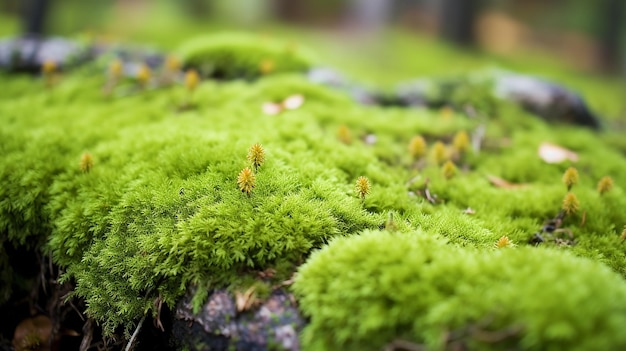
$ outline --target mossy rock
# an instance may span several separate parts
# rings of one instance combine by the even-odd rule
[[[580,180],[572,190],[580,200],[580,211],[565,218],[561,228],[571,232],[577,244],[559,249],[594,260],[601,276],[605,266],[626,277],[626,259],[619,235],[625,222],[626,146],[619,139],[619,128],[600,133],[564,125],[549,125],[505,101],[488,102],[493,115],[471,118],[458,111],[356,105],[345,93],[309,82],[299,71],[307,66],[294,58],[282,74],[278,58],[275,71],[256,80],[203,80],[192,94],[182,86],[137,86],[118,94],[102,94],[107,78],[96,65],[60,75],[50,86],[41,78],[0,74],[5,94],[0,109],[0,231],[3,246],[27,247],[47,252],[64,271],[63,281],[75,283],[74,296],[86,300],[87,314],[103,326],[106,335],[120,327],[129,332],[146,312],[155,314],[155,299],[174,307],[190,286],[198,286],[200,291],[223,288],[236,291],[253,285],[258,273],[271,268],[277,271],[268,286],[287,281],[313,250],[323,248],[332,238],[356,235],[367,229],[385,228],[412,233],[417,230],[446,237],[451,253],[460,247],[488,253],[503,234],[524,247],[535,232],[558,213],[567,190],[561,182],[562,173],[573,163],[547,164],[537,156],[537,147],[546,140],[578,152]],[[249,39],[236,50],[227,49],[226,63],[243,63],[224,69],[223,77],[258,77],[258,63],[269,53],[283,53],[284,47]],[[448,180],[432,156],[431,145],[441,141],[449,152],[456,133],[485,130],[480,152],[451,153],[457,173]],[[263,144],[266,162],[255,171],[256,183],[250,195],[242,192],[237,183],[238,174],[246,167],[254,168],[246,158],[250,145]],[[280,102],[296,93],[304,96],[303,106],[271,116],[261,112],[264,102]],[[6,251],[0,252],[2,297],[9,296],[12,278]],[[425,158],[412,159],[407,147],[414,136],[423,135],[429,147]],[[485,176],[495,175],[526,186],[513,189],[493,187]],[[614,188],[602,196],[595,190],[598,179],[613,176]],[[191,46],[184,62],[202,64],[202,55],[193,56],[193,46],[203,53],[203,40]],[[362,175],[372,184],[368,194],[358,194],[354,183]],[[532,253],[546,256],[540,248],[529,247],[519,251],[527,254],[530,264],[536,266]],[[206,295],[194,298],[194,305],[201,306]],[[210,56],[219,45],[208,44]],[[426,189],[437,201],[424,197]],[[556,247],[553,241],[542,246]]]
[[[178,50],[184,65],[199,70],[203,76],[221,79],[253,79],[267,74],[291,72],[303,72],[312,66],[311,54],[307,54],[307,50],[299,47],[294,43],[281,42],[266,36],[245,34],[222,33],[209,35],[192,39],[184,43]]]
[[[333,239],[327,247],[313,254],[299,270],[295,287],[303,311],[312,318],[303,336],[304,350],[381,350],[399,340],[430,350],[458,349],[485,350],[560,350],[623,349],[626,345],[626,335],[621,332],[626,326],[626,285],[622,278],[599,263],[576,257],[560,250],[523,247],[479,250],[451,246],[438,236],[422,231],[399,233],[368,231],[351,237]]]

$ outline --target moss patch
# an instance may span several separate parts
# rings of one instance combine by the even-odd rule
[[[626,325],[626,308],[621,302],[626,296],[626,285],[621,277],[600,264],[558,250],[534,248],[507,248],[487,250],[465,249],[450,245],[436,235],[421,231],[398,234],[376,231],[367,231],[356,236],[335,239],[324,249],[313,254],[307,263],[300,268],[294,289],[300,294],[301,308],[313,318],[302,338],[306,350],[337,350],[342,349],[379,350],[399,339],[435,350],[462,347],[484,350],[505,350],[515,347],[526,350],[554,350],[622,349],[626,344],[626,337],[620,332]]]
[[[565,218],[562,236],[571,232],[577,244],[560,250],[602,262],[624,277],[626,260],[619,234],[626,220],[624,143],[620,141],[618,128],[600,134],[581,128],[547,124],[506,102],[487,99],[483,90],[459,96],[456,103],[473,102],[487,112],[474,119],[455,111],[359,106],[342,93],[308,82],[298,71],[306,67],[297,60],[282,73],[279,55],[274,73],[253,81],[202,80],[194,92],[194,109],[179,110],[185,99],[185,87],[130,89],[123,94],[102,95],[106,80],[101,62],[61,76],[51,88],[42,79],[1,75],[6,95],[0,106],[0,231],[3,245],[43,247],[66,272],[63,280],[76,282],[75,294],[87,301],[87,313],[111,332],[120,325],[129,330],[143,314],[151,312],[158,296],[172,306],[190,284],[234,288],[248,284],[255,272],[276,267],[276,280],[288,278],[313,250],[324,247],[330,239],[383,227],[403,232],[419,230],[447,238],[450,250],[471,258],[480,254],[459,252],[458,245],[490,253],[496,241],[505,235],[519,246],[525,246],[534,233],[558,213],[567,190],[560,178],[570,164],[546,164],[537,157],[537,147],[546,140],[577,151],[579,180],[572,190],[580,201],[580,211]],[[225,73],[252,77],[265,53],[279,54],[275,46],[261,42],[250,45],[255,39],[248,38],[246,49],[215,49],[203,42],[192,43],[184,57],[188,64],[226,51],[234,59],[219,61]],[[265,161],[255,172],[255,185],[250,194],[240,192],[236,178],[243,168],[255,168],[246,158],[249,147],[259,142],[265,150]],[[454,136],[462,130],[471,134],[479,128],[486,130],[480,152],[454,150]],[[305,102],[300,108],[271,116],[261,112],[264,102],[281,101],[293,94],[303,94]],[[588,262],[541,249],[525,247],[522,251],[534,268],[545,254],[567,262]],[[441,158],[451,158],[457,171],[447,180],[431,149],[437,141],[444,147]],[[417,161],[408,149],[411,139],[423,135],[428,151]],[[488,174],[527,186],[517,189],[496,188],[487,181]],[[613,177],[614,189],[601,196],[595,186],[603,176]],[[355,181],[366,176],[372,189],[362,198],[355,190]],[[1,257],[3,286],[10,287],[10,270]],[[460,317],[455,327],[480,316],[484,309]],[[581,263],[586,269],[608,275],[600,264]],[[84,165],[84,153],[92,155],[88,173]],[[521,254],[513,253],[512,263],[525,262]],[[511,278],[512,288],[525,283]],[[301,294],[311,286],[303,280]],[[315,306],[306,310],[315,316]]]

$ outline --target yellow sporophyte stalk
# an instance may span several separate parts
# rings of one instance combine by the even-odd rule
[[[181,65],[180,59],[176,56],[172,55],[170,55],[166,57],[165,66],[166,70],[171,72],[176,71],[180,69]]]
[[[274,71],[275,65],[273,60],[269,59],[263,59],[259,64],[259,70],[261,74],[266,75]]]
[[[433,146],[432,152],[434,161],[439,165],[448,160],[448,156],[447,152],[446,147],[443,142],[439,141],[437,141]]]
[[[44,61],[41,67],[42,74],[45,76],[47,76],[53,74],[57,69],[58,68],[56,62],[55,62],[51,60],[48,60]]]
[[[606,176],[602,178],[601,178],[597,186],[597,191],[602,195],[605,193],[609,192],[613,187],[613,180],[610,176]]]
[[[368,178],[363,176],[361,176],[357,179],[355,188],[357,193],[360,198],[364,200],[365,196],[369,194],[371,190],[371,186]]]
[[[509,236],[502,236],[502,237],[498,239],[494,245],[494,247],[498,249],[503,248],[516,246],[515,245],[508,237]]]
[[[200,79],[199,75],[197,71],[193,69],[189,69],[185,74],[185,85],[186,89],[190,92],[193,92],[196,88],[199,83]]]
[[[123,64],[121,60],[119,59],[115,59],[110,63],[109,68],[109,73],[111,78],[116,80],[120,78],[122,76],[123,70]]]
[[[142,87],[146,86],[150,79],[152,74],[151,70],[149,66],[145,64],[141,64],[137,72],[136,77],[137,80]]]
[[[449,160],[442,166],[442,172],[443,176],[447,179],[450,179],[455,176],[457,172],[457,168],[453,162]]]
[[[462,154],[468,151],[470,146],[470,139],[468,133],[465,131],[460,131],[455,134],[452,144],[456,151]]]
[[[85,173],[88,173],[93,167],[93,158],[91,154],[87,152],[86,152],[82,154],[79,165],[81,170]]]
[[[341,125],[338,129],[337,134],[338,138],[342,143],[347,144],[351,144],[352,140],[352,136],[350,131],[348,127],[345,125]]]
[[[250,168],[246,167],[239,174],[237,178],[237,183],[240,190],[248,195],[250,195],[253,189],[256,185],[256,178],[254,172]]]
[[[250,147],[248,151],[247,159],[253,166],[256,171],[265,161],[265,151],[261,144],[257,143],[256,143]]]
[[[51,60],[47,60],[45,61],[44,61],[41,67],[41,71],[45,82],[46,87],[51,87],[54,83],[55,78],[55,74],[58,68],[57,63]]]
[[[415,136],[410,140],[409,145],[409,150],[411,157],[415,160],[416,160],[424,156],[426,152],[426,143],[425,139],[421,136]]]
[[[577,170],[573,167],[569,167],[565,172],[563,175],[562,179],[563,183],[567,186],[568,192],[579,180],[579,175]]]
[[[579,201],[575,195],[573,193],[569,192],[564,198],[562,204],[562,208],[564,212],[568,215],[575,214],[578,210],[580,205]]]

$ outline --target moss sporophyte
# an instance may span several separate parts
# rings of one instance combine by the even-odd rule
[[[465,131],[459,131],[454,136],[452,144],[454,149],[461,155],[467,152],[469,148],[470,144],[470,139],[468,133]]]
[[[187,90],[188,90],[191,95],[195,90],[200,80],[199,76],[197,71],[193,69],[189,69],[185,74],[185,86]]]
[[[509,236],[502,236],[502,237],[498,239],[494,245],[494,247],[498,249],[502,248],[511,247],[515,246],[512,241],[507,237]]]
[[[449,159],[447,149],[444,143],[440,141],[436,141],[432,148],[432,157],[434,161],[437,165],[440,165]]]
[[[90,172],[93,166],[93,158],[91,154],[87,152],[86,152],[82,154],[79,165],[82,172],[86,173]]]
[[[600,180],[597,185],[597,190],[600,195],[602,195],[608,192],[613,188],[614,184],[614,183],[612,178],[608,176],[603,176]]]
[[[256,143],[250,147],[248,151],[247,158],[247,160],[251,163],[255,170],[256,171],[265,161],[265,151],[261,144],[257,143]]]
[[[580,204],[578,199],[575,195],[574,193],[568,192],[566,196],[564,198],[562,204],[562,208],[564,212],[568,215],[570,215],[574,214],[578,211]]]
[[[146,88],[151,78],[152,74],[152,72],[150,68],[147,64],[143,63],[139,66],[139,67],[136,74],[136,79],[138,83],[142,88]]]
[[[409,152],[413,160],[417,160],[424,156],[426,152],[426,147],[427,147],[425,139],[421,136],[415,136],[410,140],[409,147]]]
[[[442,166],[442,173],[445,179],[450,179],[455,176],[457,172],[457,168],[453,162],[449,160]]]
[[[579,180],[579,175],[577,170],[573,167],[569,167],[565,172],[563,175],[562,180],[563,182],[566,186],[568,191],[570,191],[574,184],[575,185]]]
[[[361,176],[357,179],[355,187],[358,196],[363,200],[364,200],[366,196],[370,193],[371,188],[370,183],[368,178],[363,176]]]
[[[250,195],[253,189],[256,185],[256,176],[250,168],[246,167],[239,174],[237,178],[237,183],[240,190],[248,195]]]

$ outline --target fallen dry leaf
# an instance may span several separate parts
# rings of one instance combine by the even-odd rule
[[[520,184],[512,183],[506,180],[496,176],[491,175],[487,175],[487,178],[491,184],[499,188],[512,189],[517,189],[522,188],[526,186],[526,184]]]
[[[271,102],[267,102],[262,105],[262,112],[268,115],[276,115],[282,112],[283,108],[280,104]]]
[[[293,110],[297,109],[303,105],[304,101],[304,96],[300,94],[295,94],[288,97],[282,102],[282,105],[285,109],[289,110]]]
[[[52,331],[52,322],[47,316],[39,315],[38,316],[26,319],[20,322],[16,328],[14,333],[13,346],[16,351],[29,350],[44,350],[48,349],[50,339]]]
[[[472,215],[476,213],[475,210],[469,207],[462,212],[465,214],[467,214]]]
[[[265,114],[270,115],[276,115],[286,110],[294,110],[300,108],[304,102],[304,96],[300,94],[293,94],[284,99],[282,102],[265,102],[262,106],[262,110]]]
[[[556,163],[560,163],[566,160],[577,162],[579,158],[577,154],[574,152],[557,145],[545,142],[539,146],[538,153],[541,159],[548,163],[552,164]]]
[[[236,307],[238,312],[242,312],[247,310],[254,306],[257,301],[255,294],[255,286],[253,285],[244,292],[237,291],[235,294],[236,296]]]

